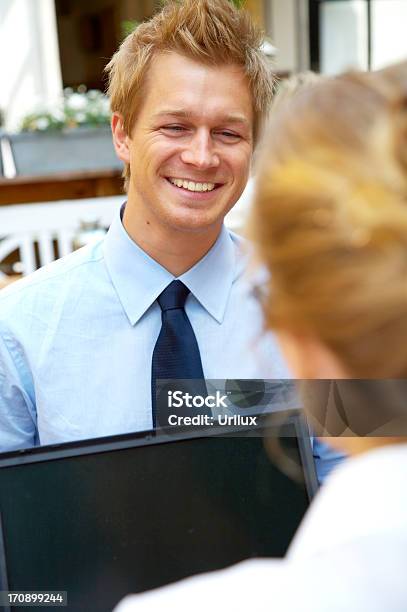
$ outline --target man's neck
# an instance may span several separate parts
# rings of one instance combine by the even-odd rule
[[[215,243],[220,233],[222,224],[200,231],[184,231],[169,227],[164,227],[153,220],[139,219],[130,211],[130,207],[126,207],[123,217],[123,225],[130,238],[146,253],[177,278],[192,267],[205,256]]]

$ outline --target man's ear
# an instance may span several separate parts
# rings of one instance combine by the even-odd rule
[[[122,116],[118,113],[114,112],[111,119],[111,125],[113,141],[116,153],[120,160],[127,164],[131,163],[130,162],[129,138],[124,129]]]

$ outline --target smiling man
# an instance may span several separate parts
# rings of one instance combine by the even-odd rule
[[[249,177],[252,154],[272,96],[272,78],[261,50],[262,37],[245,12],[239,11],[227,0],[188,0],[166,3],[161,12],[129,34],[108,65],[113,139],[117,154],[124,163],[127,198],[103,241],[78,251],[42,269],[0,294],[0,451],[149,429],[157,425],[154,384],[158,378],[232,379],[237,378],[282,378],[288,374],[272,337],[264,342],[263,360],[253,352],[263,331],[260,310],[251,285],[243,278],[247,263],[242,240],[225,229],[223,219],[239,198]]]
[[[168,425],[168,415],[157,412],[155,389],[157,379],[215,379],[286,378],[288,374],[273,337],[263,332],[261,311],[252,286],[245,276],[247,260],[242,239],[226,230],[222,220],[240,197],[249,176],[253,151],[267,114],[272,94],[272,77],[261,49],[262,36],[245,12],[237,10],[229,0],[187,0],[168,2],[160,12],[129,35],[108,64],[113,139],[117,154],[125,165],[126,202],[116,216],[105,239],[51,264],[0,293],[0,451],[150,429],[161,424]]]

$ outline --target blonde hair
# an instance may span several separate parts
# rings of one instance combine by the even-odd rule
[[[261,49],[263,37],[261,32],[253,23],[249,14],[245,11],[236,9],[229,0],[168,0],[161,11],[154,16],[151,20],[140,25],[125,39],[106,67],[109,76],[108,93],[113,112],[118,112],[122,115],[125,132],[130,136],[145,93],[146,76],[153,57],[160,53],[172,51],[203,63],[212,65],[235,64],[243,68],[248,80],[252,95],[255,119],[254,124],[254,136],[255,142],[267,114],[272,95],[273,79],[267,60]],[[130,168],[126,167],[124,173],[127,188],[130,175]]]
[[[275,113],[280,111],[291,99],[301,91],[314,85],[328,79],[330,77],[316,73],[312,71],[302,71],[304,72],[296,73],[286,78],[280,80],[276,79],[274,83],[274,91],[269,112],[267,119],[266,129],[272,118]],[[260,151],[257,149],[253,157],[253,167],[257,168]]]
[[[261,258],[272,272],[264,307],[267,325],[316,337],[332,350],[354,377],[407,378],[407,62],[375,75],[349,74],[319,84],[298,93],[272,118],[269,134],[263,147],[253,220]]]
[[[272,99],[271,112],[271,116],[276,112],[295,95],[300,91],[319,83],[328,78],[312,71],[304,71],[292,75],[285,79],[276,81],[275,86],[275,92]]]

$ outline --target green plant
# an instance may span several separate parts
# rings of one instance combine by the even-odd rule
[[[99,90],[87,90],[85,86],[81,85],[76,91],[70,88],[65,89],[60,104],[55,108],[51,110],[41,110],[27,115],[23,118],[21,126],[21,131],[56,131],[66,129],[76,128],[81,126],[96,127],[103,125],[108,125],[110,121],[110,111],[108,98]]]
[[[121,23],[121,30],[122,38],[126,37],[136,29],[140,24],[140,22],[136,20],[126,20]]]

